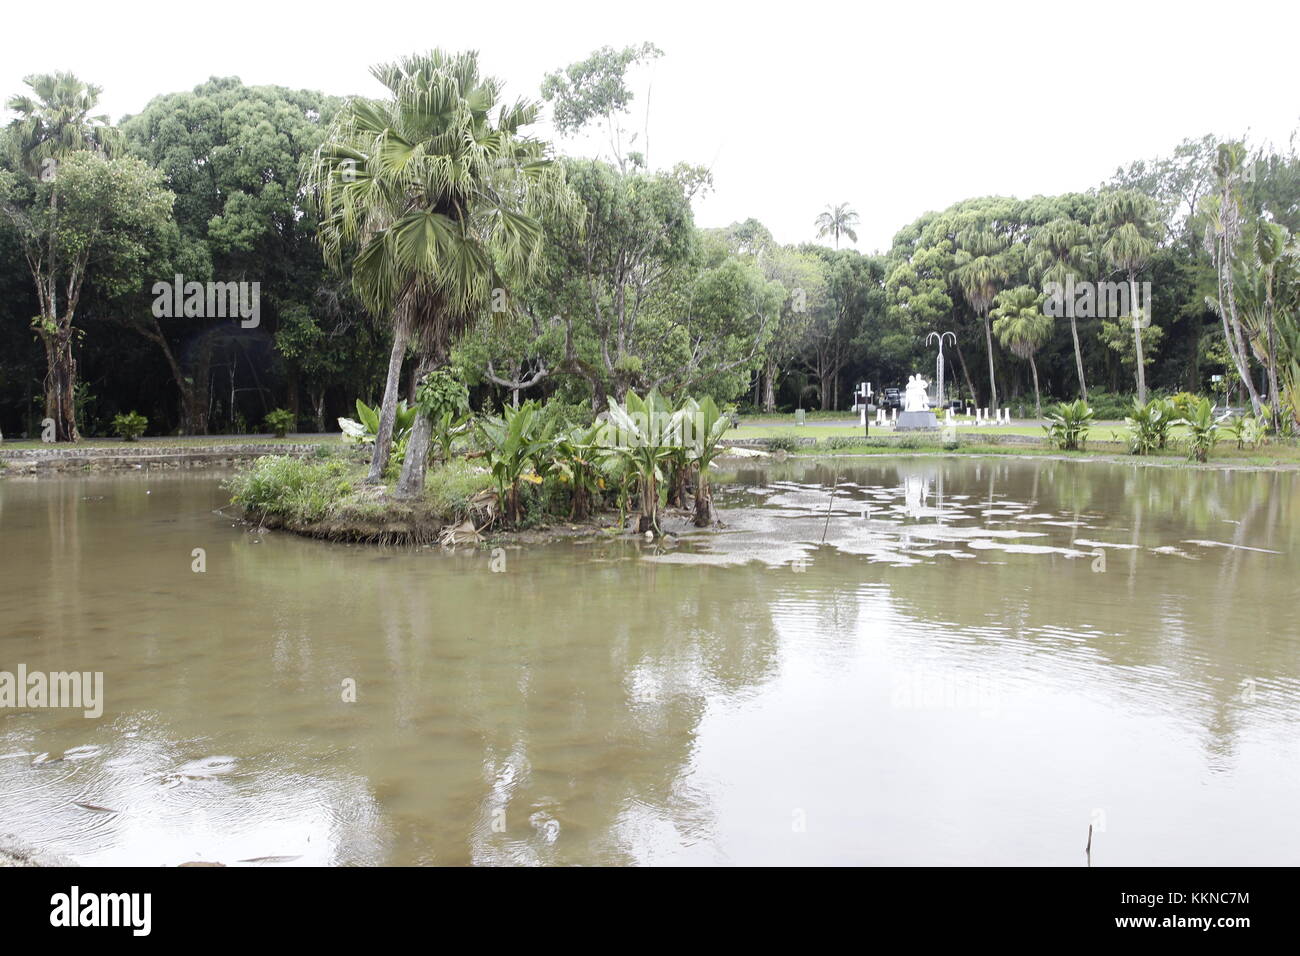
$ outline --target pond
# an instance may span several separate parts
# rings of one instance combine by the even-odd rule
[[[1029,459],[905,458],[802,462],[732,473],[717,501],[727,527],[662,543],[604,539],[459,553],[331,544],[249,529],[229,516],[216,473],[0,480],[0,672],[103,672],[103,715],[67,708],[0,708],[0,832],[84,864],[173,865],[198,859],[232,864],[1082,864],[1091,824],[1093,865],[1294,864],[1300,857],[1300,634],[1294,616],[1300,558],[1300,481],[1295,473],[1235,472]]]

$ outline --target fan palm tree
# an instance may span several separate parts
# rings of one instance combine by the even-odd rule
[[[110,125],[108,114],[93,114],[102,91],[101,87],[83,82],[70,72],[27,76],[23,81],[33,93],[11,96],[5,106],[18,115],[10,123],[12,146],[18,150],[20,159],[29,172],[36,175],[49,168],[46,159],[58,160],[73,152],[84,150],[98,151],[110,156],[120,154],[123,141],[119,130]]]
[[[58,228],[58,163],[76,151],[94,151],[113,157],[122,151],[122,137],[105,114],[93,114],[103,88],[85,83],[69,72],[29,75],[23,80],[32,93],[15,95],[6,102],[6,107],[18,115],[10,122],[7,143],[16,165],[50,185],[48,228],[49,234],[38,265],[32,265],[41,313],[35,325],[46,351],[45,415],[54,421],[56,441],[78,441],[74,396],[76,368],[72,353],[73,315],[68,308],[60,315],[58,299],[60,280],[57,243],[53,240]]]
[[[1115,190],[1101,196],[1092,222],[1104,238],[1101,249],[1103,255],[1112,268],[1127,275],[1129,285],[1129,299],[1136,354],[1137,403],[1146,404],[1145,360],[1143,355],[1142,326],[1150,324],[1151,316],[1138,316],[1136,275],[1145,265],[1155,250],[1159,225],[1155,203],[1147,196],[1134,190]]]
[[[1035,417],[1041,417],[1041,406],[1039,382],[1034,355],[1037,350],[1050,340],[1053,328],[1053,319],[1044,313],[1041,306],[1041,295],[1030,286],[1018,286],[998,294],[991,314],[993,330],[1002,345],[1030,363],[1035,393]]]
[[[538,118],[538,104],[525,100],[499,106],[500,82],[480,75],[476,53],[450,54],[436,50],[372,68],[371,72],[391,93],[385,100],[351,99],[340,112],[318,150],[307,180],[321,208],[320,240],[328,262],[340,269],[349,255],[353,284],[367,310],[393,324],[394,341],[370,480],[378,480],[387,462],[402,359],[408,341],[416,347],[416,379],[446,362],[453,343],[494,304],[509,280],[527,275],[538,262],[543,235],[538,217],[549,209],[574,213],[560,170],[548,161],[544,144],[519,132]],[[431,428],[427,415],[419,415],[411,432],[396,495],[409,498],[422,492]]]
[[[1059,217],[1043,225],[1032,238],[1029,247],[1032,266],[1040,284],[1054,282],[1065,286],[1070,275],[1078,277],[1085,275],[1089,264],[1090,245],[1088,231],[1082,223],[1067,217]],[[1086,402],[1088,397],[1076,318],[1071,307],[1068,311],[1081,398]]]
[[[991,327],[989,319],[989,311],[998,292],[998,285],[1007,279],[1010,270],[1004,257],[1005,245],[997,235],[987,229],[972,226],[964,229],[957,236],[957,250],[954,258],[955,266],[952,277],[960,288],[969,306],[982,321],[985,333],[990,387],[990,409],[997,409],[997,396]]]
[[[846,236],[852,241],[856,243],[857,239],[855,228],[860,222],[859,215],[844,202],[834,206],[828,204],[825,211],[819,214],[815,221],[818,231],[818,238],[823,238],[829,235],[833,238],[837,250],[841,236]]]

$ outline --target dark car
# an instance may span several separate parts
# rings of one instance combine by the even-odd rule
[[[901,390],[897,388],[887,388],[883,390],[881,405],[885,410],[894,409],[902,410],[903,406],[903,394]]]

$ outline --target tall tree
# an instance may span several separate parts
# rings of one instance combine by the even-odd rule
[[[1246,152],[1241,142],[1222,143],[1217,151],[1214,169],[1216,190],[1202,200],[1202,209],[1206,213],[1205,246],[1210,254],[1217,274],[1218,294],[1213,304],[1221,319],[1226,348],[1241,382],[1247,390],[1254,412],[1258,415],[1262,410],[1262,403],[1254,382],[1242,322],[1237,309],[1234,272],[1236,268],[1243,231],[1243,216],[1241,186],[1246,177]]]
[[[1252,245],[1252,253],[1264,287],[1265,362],[1269,383],[1271,424],[1276,434],[1281,428],[1281,415],[1278,368],[1278,351],[1275,290],[1278,271],[1286,251],[1290,236],[1285,228],[1271,221],[1262,220],[1256,224]]]
[[[356,360],[340,363],[339,342],[333,334],[349,328],[357,310],[354,301],[343,301],[321,258],[312,203],[300,186],[302,164],[312,156],[341,101],[317,92],[270,86],[248,87],[234,77],[214,77],[190,90],[154,97],[140,114],[122,119],[121,132],[130,151],[162,171],[176,196],[175,213],[180,235],[169,261],[156,266],[157,277],[170,281],[175,272],[197,281],[251,280],[260,282],[260,326],[249,330],[214,317],[188,317],[182,322],[159,322],[147,308],[117,311],[115,320],[160,347],[181,398],[181,426],[188,433],[206,433],[216,384],[212,372],[226,355],[231,376],[239,366],[234,359],[250,346],[266,347],[272,335],[288,377],[288,408],[297,413],[300,391],[305,390],[321,422],[324,387],[338,381],[337,375],[371,364],[370,342],[364,334]],[[236,418],[237,408],[224,409],[229,422]]]
[[[1087,227],[1068,217],[1058,217],[1043,225],[1031,239],[1029,250],[1033,270],[1040,285],[1053,282],[1065,286],[1071,275],[1081,280],[1088,275],[1090,245]],[[1071,307],[1068,311],[1080,394],[1083,400],[1087,402],[1087,388],[1075,310]]]
[[[845,202],[832,206],[828,204],[825,211],[819,214],[815,222],[818,229],[818,238],[833,237],[835,248],[838,249],[840,238],[846,235],[852,242],[857,243],[856,227],[859,223],[859,215]]]
[[[990,314],[993,330],[1002,345],[1030,364],[1035,396],[1035,417],[1041,417],[1041,401],[1038,372],[1034,354],[1052,337],[1053,319],[1043,313],[1040,294],[1030,286],[1018,286],[999,293]]]
[[[374,67],[371,72],[391,94],[383,101],[351,99],[336,118],[317,153],[308,182],[320,199],[322,244],[328,261],[339,266],[350,251],[353,285],[372,316],[391,316],[395,325],[409,331],[418,353],[417,378],[447,363],[451,347],[461,334],[505,297],[509,279],[526,276],[540,260],[542,232],[537,216],[571,204],[560,171],[546,159],[544,144],[520,131],[537,120],[538,104],[525,100],[500,106],[501,83],[480,74],[476,53],[451,54],[437,50]],[[412,428],[396,495],[409,498],[422,493],[431,431],[429,416],[420,414]],[[390,446],[397,388],[390,373],[375,453]]]
[[[552,117],[555,128],[562,136],[576,133],[594,121],[603,120],[614,160],[621,172],[626,173],[631,168],[649,168],[648,131],[648,103],[646,128],[640,134],[623,129],[621,117],[627,114],[634,96],[627,83],[627,73],[634,65],[655,61],[664,53],[651,42],[618,50],[605,46],[593,52],[588,58],[546,75],[541,86],[542,98],[553,104]],[[638,136],[642,136],[642,149],[629,152],[629,147],[636,145]]]
[[[990,410],[996,410],[998,406],[993,347],[993,338],[989,315],[989,311],[999,290],[999,285],[1008,278],[1009,268],[1005,254],[1007,245],[993,230],[981,225],[972,225],[963,229],[958,235],[953,276],[970,308],[983,323],[987,355],[990,391]]]
[[[1102,195],[1094,217],[1094,225],[1099,229],[1102,240],[1101,252],[1110,266],[1127,277],[1129,288],[1129,316],[1132,326],[1136,356],[1135,370],[1138,402],[1145,405],[1147,393],[1142,328],[1152,322],[1151,314],[1140,314],[1137,275],[1150,259],[1156,248],[1160,228],[1155,203],[1147,196],[1134,190],[1113,190]],[[1152,304],[1145,301],[1144,306],[1149,313]]]
[[[40,192],[49,210],[45,214],[21,209],[22,202],[11,188],[7,211],[22,236],[25,255],[37,288],[40,314],[34,324],[46,352],[45,416],[54,420],[56,441],[76,441],[79,437],[75,408],[76,364],[73,354],[73,321],[88,254],[79,255],[66,230],[61,237],[59,165],[73,154],[88,151],[111,157],[120,153],[121,135],[105,114],[94,114],[103,88],[85,83],[69,72],[30,75],[23,80],[32,93],[12,96],[5,105],[17,114],[10,124],[7,142],[14,164],[31,177],[24,190],[30,196]],[[64,259],[65,252],[75,260]]]

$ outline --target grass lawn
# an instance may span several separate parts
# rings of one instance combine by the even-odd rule
[[[726,437],[731,439],[762,438],[785,436],[805,438],[858,437],[864,435],[860,424],[843,425],[837,424],[796,426],[787,415],[780,419],[743,419],[739,427],[728,432]],[[1025,424],[1006,426],[976,426],[958,424],[958,434],[964,437],[982,434],[1001,435],[1019,435],[1039,437],[1044,434],[1041,426],[1036,424]],[[873,422],[871,430],[871,437],[895,434],[892,429],[875,426]],[[1098,437],[1104,437],[1101,433],[1109,424],[1118,429],[1124,429],[1123,423],[1105,423],[1098,427]],[[837,420],[843,421],[842,413]]]

